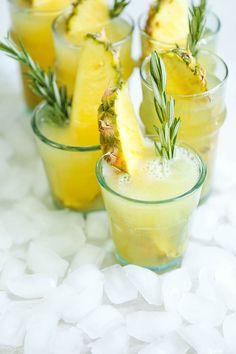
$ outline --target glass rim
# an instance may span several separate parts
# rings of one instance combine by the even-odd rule
[[[79,44],[72,43],[70,40],[65,38],[62,34],[58,32],[57,28],[57,24],[64,19],[71,8],[72,7],[69,7],[55,18],[52,23],[52,31],[54,36],[59,39],[62,43],[66,44],[71,48],[77,49],[81,48],[81,45]],[[120,46],[121,45],[130,39],[133,34],[135,28],[135,24],[134,20],[128,13],[124,12],[118,17],[126,17],[127,24],[128,22],[130,26],[130,28],[129,33],[123,38],[117,41],[113,42],[111,42],[112,47]],[[110,20],[113,21],[117,18],[114,18]]]
[[[64,9],[69,7],[70,5],[70,3],[67,4],[69,5],[62,7],[61,7],[55,10],[49,10],[45,11],[41,10],[36,10],[32,8],[25,8],[21,6],[16,3],[16,0],[7,0],[11,6],[12,6],[18,10],[24,13],[30,14],[33,13],[39,15],[48,15],[48,14],[52,15],[54,14],[56,16],[60,14]]]
[[[185,144],[178,144],[178,146],[182,147],[189,151],[194,155],[198,162],[199,168],[199,177],[196,183],[189,190],[174,197],[166,199],[154,201],[149,201],[138,199],[131,198],[117,192],[110,187],[106,182],[102,172],[102,168],[104,159],[104,155],[98,159],[96,166],[96,176],[100,186],[110,193],[122,199],[135,203],[139,204],[154,205],[162,205],[171,203],[180,200],[184,199],[186,197],[191,195],[197,191],[202,186],[205,181],[207,174],[207,167],[201,156],[192,148]]]
[[[170,43],[161,41],[153,38],[147,33],[145,31],[142,27],[142,21],[147,14],[145,13],[143,13],[139,16],[138,21],[138,28],[141,34],[143,35],[151,41],[155,43],[159,43],[159,44],[171,46],[175,47],[176,45],[176,43]],[[221,21],[219,17],[216,13],[212,11],[208,11],[207,17],[212,17],[216,20],[217,26],[216,25],[216,30],[203,37],[200,42],[206,40],[207,38],[207,40],[213,37],[217,34],[218,34],[221,28]]]
[[[86,152],[97,151],[101,150],[100,145],[82,146],[77,146],[61,144],[61,143],[54,141],[50,139],[44,134],[41,131],[38,126],[37,121],[38,116],[41,111],[47,107],[47,103],[43,100],[34,110],[33,115],[31,121],[31,126],[34,133],[42,142],[52,147],[53,148],[60,150],[74,152]]]
[[[177,94],[172,92],[168,93],[168,94],[178,98],[193,98],[204,97],[210,95],[221,88],[226,82],[229,74],[229,70],[227,65],[225,61],[219,56],[218,55],[207,50],[200,50],[199,53],[204,53],[209,56],[214,57],[216,60],[222,64],[225,70],[225,74],[223,79],[215,86],[207,90],[208,91],[192,94]],[[151,54],[150,54],[143,60],[139,69],[141,80],[149,89],[153,89],[151,85],[145,77],[144,74],[144,68],[149,61],[150,63]]]

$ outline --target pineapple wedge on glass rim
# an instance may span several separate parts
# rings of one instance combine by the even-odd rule
[[[86,36],[80,56],[72,105],[71,120],[71,129],[74,133],[80,146],[90,146],[99,145],[99,135],[97,119],[97,113],[103,94],[108,87],[117,85],[120,79],[120,72],[119,59],[116,52],[112,48],[110,44],[106,40],[104,33],[97,33],[95,34],[89,34]]]
[[[178,47],[161,54],[162,59],[165,65],[167,76],[167,90],[168,94],[184,94],[188,95],[201,93],[207,91],[206,71],[197,61],[193,56],[190,50],[182,49]]]
[[[98,30],[105,23],[110,19],[109,8],[107,0],[76,0],[73,4],[72,12],[68,18],[66,24],[67,32],[71,35],[78,35],[82,38],[84,36],[88,33]]]
[[[131,99],[128,90],[128,84],[124,82],[121,82],[115,87],[107,89],[103,97],[98,113],[98,119],[100,135],[100,140],[101,148],[107,162],[114,167],[118,168],[121,171],[132,174],[132,172],[136,167],[136,163],[145,153],[145,144],[143,136],[137,120],[135,114]]]
[[[151,7],[149,11],[148,17],[145,30],[150,37],[163,43],[172,43],[185,44],[186,42],[189,28],[188,27],[188,15],[189,11],[188,6],[188,0],[155,0],[155,3]]]

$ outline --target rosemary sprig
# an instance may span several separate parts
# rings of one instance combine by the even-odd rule
[[[180,118],[175,118],[174,114],[175,104],[174,100],[171,96],[168,101],[166,94],[166,72],[164,64],[162,60],[159,56],[156,51],[151,54],[150,70],[151,76],[151,80],[154,96],[154,101],[156,112],[160,122],[160,127],[154,126],[159,140],[157,143],[155,140],[155,145],[158,152],[163,160],[170,160],[174,158],[175,153],[176,143],[178,132],[180,125]]]
[[[125,7],[127,7],[129,5],[130,1],[124,0],[115,0],[114,3],[113,7],[110,11],[110,15],[112,18],[117,17],[124,11]]]
[[[67,122],[69,119],[69,112],[71,104],[71,100],[68,98],[67,91],[65,87],[58,87],[55,74],[50,68],[47,73],[41,68],[39,64],[35,62],[25,48],[21,42],[18,47],[13,40],[12,41],[8,35],[4,42],[0,42],[0,51],[5,52],[8,56],[22,64],[26,66],[28,70],[26,74],[29,79],[29,87],[36,95],[40,97],[47,102],[48,106],[48,111],[53,120],[60,124]]]
[[[200,4],[196,7],[193,2],[192,5],[190,9],[189,10],[190,14],[189,19],[189,32],[187,40],[187,49],[189,49],[192,53],[194,57],[197,53],[197,47],[198,43],[201,39],[204,33],[206,22],[206,16],[207,0],[200,0]]]

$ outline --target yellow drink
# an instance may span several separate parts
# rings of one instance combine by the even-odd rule
[[[12,23],[11,28],[11,32],[13,37],[16,41],[20,40],[23,44],[34,60],[38,62],[42,68],[46,70],[54,65],[55,56],[51,26],[54,19],[62,10],[70,4],[70,0],[54,0],[36,7],[30,7],[26,0],[10,0],[11,20]],[[28,78],[24,75],[25,71],[25,67],[21,67],[22,78],[25,98],[27,104],[30,108],[34,108],[36,104],[41,100],[34,95],[28,86]]]
[[[162,42],[152,38],[152,37],[144,31],[147,19],[147,15],[142,15],[139,20],[138,24],[140,35],[141,44],[142,50],[142,58],[144,58],[150,54],[151,52],[155,50],[159,52],[175,48],[177,44],[182,48],[186,47],[186,41],[177,43],[172,42],[171,37],[169,42]],[[212,12],[210,12],[207,17],[206,24],[206,29],[202,39],[199,43],[199,48],[203,50],[208,50],[212,52],[217,52],[218,39],[218,35],[221,27],[221,22],[217,15]]]
[[[56,56],[56,69],[58,80],[61,85],[66,85],[70,95],[72,95],[74,90],[76,74],[79,63],[80,52],[81,48],[80,45],[82,38],[79,36],[69,35],[66,30],[66,21],[68,14],[66,13],[58,17],[53,24],[53,28]],[[127,16],[123,15],[113,19],[104,25],[98,27],[96,31],[100,31],[104,28],[106,32],[107,38],[113,45],[113,48],[118,51],[120,57],[122,73],[126,80],[131,75],[134,65],[131,53],[132,41],[132,37],[134,26],[132,19]]]
[[[32,125],[42,160],[44,164],[50,185],[52,195],[56,205],[63,208],[69,208],[85,212],[97,210],[103,208],[103,203],[101,198],[99,186],[96,180],[95,171],[96,162],[101,155],[100,146],[79,147],[78,141],[74,131],[69,125],[60,126],[48,117],[47,106],[41,105],[37,110],[32,121]]]
[[[208,173],[203,189],[202,200],[209,194],[212,187],[212,184],[219,131],[226,117],[225,92],[225,85],[228,72],[226,65],[220,58],[207,52],[201,52],[200,57],[200,61],[206,69],[208,74],[208,91],[201,94],[187,95],[175,95],[172,91],[170,94],[174,97],[176,105],[175,112],[176,117],[181,117],[181,124],[179,134],[179,140],[194,148],[201,156],[207,165]],[[149,68],[149,57],[144,62],[141,69],[143,100],[140,109],[140,114],[147,133],[152,135],[155,131],[152,125],[157,124],[157,118],[155,108],[153,104],[153,93],[150,85],[148,76]]]
[[[148,156],[141,160],[137,169],[131,176],[118,172],[101,159],[97,166],[97,177],[102,189],[104,201],[109,217],[112,235],[116,246],[117,258],[123,265],[131,263],[146,267],[161,272],[180,265],[184,253],[186,249],[189,237],[188,231],[190,219],[200,199],[201,189],[206,173],[205,167],[198,155],[189,149],[178,147],[176,153],[175,159],[163,166],[152,147]]]

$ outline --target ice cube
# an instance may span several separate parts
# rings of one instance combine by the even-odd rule
[[[213,353],[216,354],[225,354],[225,347],[223,338],[221,334],[214,328],[208,326],[198,325],[190,325],[182,328],[178,331],[182,338],[199,354]]]
[[[9,249],[12,245],[12,241],[10,236],[5,227],[0,220],[0,250],[5,250]]]
[[[8,279],[7,284],[7,288],[9,292],[17,296],[22,298],[29,299],[40,298],[46,296],[52,289],[56,287],[56,280],[53,278],[46,275],[40,274],[26,274],[16,278],[12,278]]]
[[[191,233],[193,238],[204,241],[208,241],[212,240],[213,236],[213,234],[218,224],[219,220],[218,221],[218,216],[213,208],[210,208],[206,205],[202,205],[195,212],[191,228]]]
[[[23,342],[25,334],[26,328],[26,324],[24,316],[20,313],[8,310],[0,317],[0,345],[15,347],[19,347],[23,345]]]
[[[52,313],[48,312],[41,312],[41,313],[34,314],[27,324],[27,328],[25,340],[24,345],[24,354],[50,354],[50,347],[53,338],[56,334],[58,319],[56,315]]]
[[[29,160],[36,156],[36,148],[34,140],[30,129],[29,118],[30,117],[25,116],[20,119],[14,121],[5,133],[6,135],[6,139],[10,144],[16,153],[18,158],[23,161]]]
[[[33,177],[33,184],[32,188],[33,192],[36,197],[41,198],[45,197],[49,192],[49,189],[48,180],[41,160],[37,161],[36,160],[35,173]]]
[[[102,305],[92,312],[86,317],[80,321],[79,326],[91,339],[95,339],[103,337],[107,332],[113,330],[111,329],[115,327],[124,322],[124,320],[122,316],[113,306],[109,305]]]
[[[204,268],[200,270],[199,275],[199,281],[197,291],[197,295],[212,301],[215,302],[220,302],[222,301],[222,297],[219,292],[216,285],[215,276],[215,272],[206,268]]]
[[[139,354],[186,354],[189,349],[189,347],[187,343],[183,341],[183,340],[177,333],[173,332],[166,336],[164,339],[158,340],[155,342],[146,346],[137,353]]]
[[[164,305],[166,310],[172,312],[178,312],[178,308],[179,302],[184,294],[190,291],[192,286],[192,283],[189,275],[187,270],[185,269],[177,269],[167,274],[163,275],[162,282],[162,289]]]
[[[81,213],[77,213],[66,210],[50,210],[44,215],[45,229],[45,233],[50,234],[65,234],[70,228],[73,230],[77,227],[84,230],[84,223],[85,223],[83,215]]]
[[[0,140],[0,160],[5,161],[3,160],[8,160],[13,156],[14,152],[14,151],[13,147],[9,144],[7,140],[1,137]]]
[[[24,273],[26,268],[26,263],[23,261],[15,257],[9,257],[4,266],[2,272],[0,276],[0,286],[2,289],[6,289],[7,287],[7,281],[14,279]]]
[[[103,270],[105,277],[104,290],[106,294],[110,301],[114,304],[121,304],[130,301],[134,300],[137,298],[138,294],[137,290],[127,277],[124,271],[120,265],[114,265],[112,266],[107,268]]]
[[[128,334],[133,337],[137,339],[145,342],[150,343],[156,340],[161,336],[164,336],[173,331],[174,331],[180,327],[182,322],[180,316],[172,313],[159,311],[139,311],[128,314],[126,319]]]
[[[223,333],[227,348],[230,352],[231,354],[236,353],[236,342],[235,337],[236,319],[236,313],[235,313],[228,315],[225,319],[223,325]]]
[[[9,257],[9,256],[8,252],[6,252],[0,251],[0,272],[1,272],[6,262]]]
[[[227,213],[226,211],[229,220],[235,227],[236,225],[236,216],[235,199],[235,195],[232,195],[232,192],[228,199],[227,208]]]
[[[94,245],[90,244],[84,244],[80,249],[74,257],[73,260],[71,264],[71,270],[73,271],[75,270],[82,265],[87,264],[94,264],[98,266],[99,267],[101,267],[103,261],[105,256],[105,252],[103,248],[102,247],[98,247]]]
[[[235,255],[236,253],[236,227],[229,224],[221,224],[217,229],[214,234],[215,242],[216,240],[217,244],[229,251],[234,253]]]
[[[66,271],[69,263],[60,257],[54,252],[44,247],[33,242],[32,241],[29,247],[27,259],[28,267],[33,271],[31,272],[38,273],[47,274],[52,276],[63,277]]]
[[[87,315],[101,305],[102,301],[103,289],[101,284],[96,283],[92,284],[78,294],[76,290],[66,284],[63,284],[53,291],[47,298],[47,302],[50,307],[54,309],[60,318],[69,323],[76,323]]]
[[[10,236],[14,244],[19,245],[26,243],[32,239],[36,238],[40,234],[40,230],[36,227],[35,223],[27,217],[21,212],[17,210],[12,209],[11,211],[5,212],[2,216],[2,222],[7,232]]]
[[[81,332],[78,328],[72,327],[61,326],[57,328],[55,336],[54,336],[50,346],[50,354],[76,354],[81,353],[81,351],[83,347],[83,339],[81,333]]]
[[[62,228],[61,232],[53,233],[46,235],[41,236],[37,241],[37,245],[38,244],[51,250],[55,252],[62,257],[66,257],[71,256],[76,253],[85,242],[85,236],[83,231],[81,227],[72,225],[73,226],[67,225],[64,230]]]
[[[102,338],[90,344],[91,350],[91,354],[123,354],[129,354],[129,336],[128,336],[126,328],[123,326],[119,326],[121,327],[116,328],[110,332],[109,332]]]
[[[86,222],[86,230],[87,238],[90,240],[105,240],[109,235],[108,220],[107,213],[103,211],[99,212],[94,212],[87,215]]]
[[[236,265],[236,258],[231,254],[225,250],[221,248],[213,246],[201,246],[193,242],[191,242],[188,248],[182,264],[183,268],[187,269],[192,278],[197,279],[200,270],[204,268],[212,269],[214,271],[216,265],[223,268],[230,266]]]
[[[236,281],[235,283],[236,276],[236,266],[224,265],[223,267],[219,264],[218,263],[215,267],[215,272],[214,274],[216,287],[217,291],[229,309],[236,311]]]
[[[202,297],[195,294],[187,293],[180,299],[179,308],[179,312],[182,317],[188,322],[192,324],[200,324],[212,326],[220,326],[225,316],[226,312],[226,307],[222,303],[218,302],[214,302]]]
[[[0,200],[3,201],[12,202],[19,201],[25,198],[27,194],[29,194],[30,190],[32,186],[32,173],[31,169],[21,166],[15,165],[17,164],[12,164],[7,167],[5,171],[5,175],[8,178],[3,180],[5,181],[1,181],[2,185],[4,182],[4,188],[0,188]]]
[[[0,291],[0,316],[6,312],[11,302],[10,298],[8,296],[7,292],[3,291]]]
[[[65,280],[65,283],[72,287],[76,289],[77,293],[82,291],[88,287],[93,284],[99,283],[103,286],[104,277],[103,273],[94,265],[93,264],[89,264],[87,265],[83,265],[73,272],[69,274]]]
[[[161,305],[162,301],[161,296],[161,291],[160,280],[157,274],[147,269],[138,266],[132,265],[128,265],[124,267],[124,269],[125,273],[131,282],[136,288],[147,302],[152,305]]]

